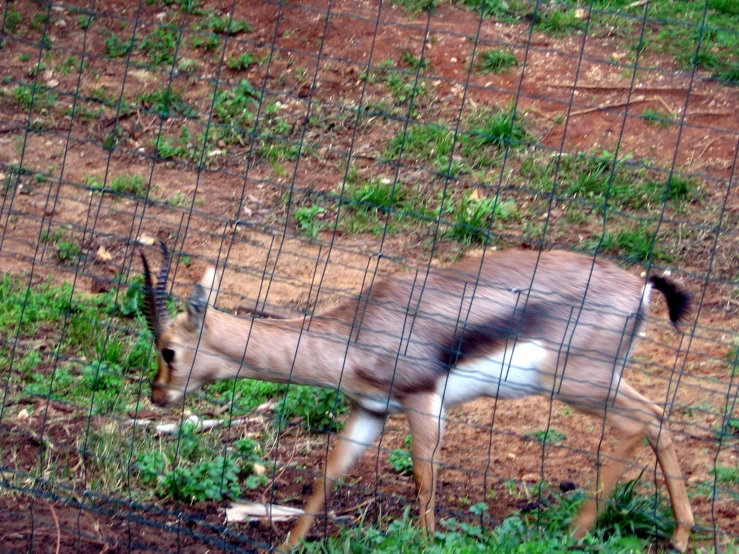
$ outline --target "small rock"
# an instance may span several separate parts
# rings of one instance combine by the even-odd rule
[[[507,458],[511,460],[515,460],[516,459],[516,455],[514,453],[510,452],[507,454]]]
[[[264,475],[266,471],[266,469],[264,465],[258,463],[254,463],[253,466],[253,473],[259,476]]]
[[[96,258],[100,261],[106,262],[111,260],[112,258],[112,254],[104,248],[106,247],[101,246],[96,253]]]
[[[453,63],[457,63],[458,61],[459,60],[455,57],[451,57],[453,58],[450,58],[450,62]]]
[[[51,88],[56,88],[58,85],[59,87],[59,81],[56,79],[51,79],[46,82],[47,86]]]
[[[531,483],[536,483],[540,481],[540,475],[537,473],[528,473],[523,476],[521,480],[524,482]]]
[[[138,242],[141,244],[149,246],[153,245],[155,243],[155,239],[153,237],[143,234],[138,238]]]
[[[25,409],[20,410],[17,416],[18,420],[27,420],[30,418],[30,414],[27,409],[23,408]]]

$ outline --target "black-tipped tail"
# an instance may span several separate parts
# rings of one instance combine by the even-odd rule
[[[691,298],[689,294],[681,290],[671,281],[663,277],[655,276],[650,276],[649,281],[654,287],[664,295],[668,308],[670,321],[676,327],[679,322],[683,321],[690,311],[691,305]]]

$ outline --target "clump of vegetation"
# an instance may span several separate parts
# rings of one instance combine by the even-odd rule
[[[235,35],[241,33],[249,33],[252,29],[247,21],[234,19],[228,15],[218,16],[211,12],[207,14],[206,18],[198,23],[197,28],[201,30],[206,29],[214,33],[224,35]]]
[[[580,31],[585,27],[585,22],[577,17],[575,9],[560,10],[555,7],[554,9],[544,10],[540,10],[535,14],[534,23],[537,29],[545,33],[555,36],[562,36],[576,31]]]
[[[226,60],[226,64],[228,68],[235,71],[244,70],[248,69],[248,67],[254,63],[253,57],[249,52],[243,53],[237,57],[231,57]]]
[[[216,92],[214,102],[213,111],[219,123],[217,130],[218,138],[229,144],[240,141],[242,136],[247,132],[253,119],[252,111],[259,104],[261,97],[258,91],[251,86],[247,80],[243,79],[231,89],[222,89]]]
[[[11,34],[15,34],[17,31],[19,26],[22,21],[22,16],[16,9],[8,8],[4,18],[3,25],[4,23],[3,29],[6,33]]]
[[[50,109],[55,105],[58,95],[54,92],[44,87],[37,84],[30,85],[20,84],[14,89],[13,94],[14,99],[26,110],[30,110],[32,106],[36,109]]]
[[[668,113],[659,111],[649,108],[643,110],[639,117],[647,123],[666,127],[671,125],[675,120],[674,116]]]
[[[156,66],[163,64],[171,64],[174,60],[174,52],[176,48],[179,34],[178,27],[171,25],[158,25],[153,31],[144,38],[141,45],[141,49],[147,53],[152,64]]]
[[[444,233],[444,237],[457,241],[468,246],[474,243],[486,243],[490,241],[490,229],[503,224],[517,213],[516,203],[510,200],[505,201],[496,196],[489,198],[479,197],[469,192],[451,206],[452,225]]]
[[[389,452],[388,461],[394,471],[402,475],[413,475],[413,459],[410,450],[412,446],[412,435],[407,435],[404,440],[405,449],[395,449]]]
[[[143,105],[164,119],[169,118],[171,113],[176,113],[186,117],[195,117],[197,113],[183,98],[181,93],[175,91],[168,87],[166,87],[141,95],[140,99]]]
[[[581,491],[564,494],[544,488],[538,496],[538,508],[530,513],[511,516],[497,526],[492,523],[486,503],[472,505],[463,521],[453,518],[442,519],[437,530],[429,541],[407,509],[402,518],[380,523],[380,527],[362,525],[343,528],[339,537],[330,537],[324,542],[303,544],[303,553],[336,554],[350,552],[401,553],[454,554],[460,552],[489,552],[495,554],[532,554],[569,551],[575,549],[590,549],[616,554],[639,552],[649,547],[648,541],[669,537],[671,516],[668,509],[659,497],[638,494],[638,480],[617,487],[596,529],[579,542],[572,538],[568,530],[584,498]]]
[[[566,434],[553,428],[543,430],[531,431],[524,433],[524,438],[532,440],[536,440],[543,443],[550,443],[557,444],[562,442],[568,438]]]
[[[504,110],[497,109],[480,111],[470,119],[468,135],[463,142],[462,154],[473,158],[475,151],[491,146],[500,148],[509,145],[513,148],[523,146],[530,138],[524,127],[522,115],[516,111],[513,105]]]
[[[321,230],[325,227],[325,223],[319,220],[319,218],[326,210],[318,204],[314,204],[310,206],[300,206],[295,212],[295,218],[298,223],[300,230],[312,237],[315,238]]]
[[[133,35],[129,40],[122,39],[114,33],[105,39],[104,43],[106,48],[106,54],[112,58],[121,58],[126,56],[130,53],[134,46],[134,40]]]
[[[298,385],[290,385],[286,393],[274,411],[277,418],[277,423],[281,427],[294,417],[301,418],[306,427],[312,431],[320,432],[333,431],[339,431],[343,429],[343,421],[336,419],[338,416],[349,413],[349,406],[344,396],[336,390],[323,388]]]
[[[267,480],[264,473],[254,473],[255,463],[261,462],[257,443],[251,439],[240,439],[235,441],[233,452],[229,452],[224,456],[217,456],[213,459],[202,460],[201,448],[195,430],[195,426],[185,422],[180,429],[180,439],[184,445],[181,451],[178,466],[171,470],[174,458],[172,451],[141,452],[137,455],[136,463],[139,479],[147,486],[154,488],[160,495],[177,500],[189,502],[212,500],[219,501],[226,497],[238,497],[241,493],[241,484],[250,489],[255,489],[266,484]]]
[[[502,73],[510,68],[518,65],[518,61],[515,55],[507,51],[498,49],[491,49],[481,52],[478,64],[478,68],[483,74],[492,73]]]
[[[638,222],[622,228],[614,233],[607,231],[586,245],[592,250],[599,245],[601,251],[613,253],[621,256],[626,264],[647,263],[651,256],[654,260],[668,262],[672,259],[659,245],[655,237],[655,233],[648,222]]]

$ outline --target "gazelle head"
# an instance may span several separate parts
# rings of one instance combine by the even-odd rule
[[[214,381],[222,361],[221,357],[209,352],[209,326],[205,316],[207,308],[212,305],[215,296],[214,292],[216,281],[215,269],[211,267],[207,269],[200,283],[195,285],[186,310],[170,320],[165,303],[165,294],[169,269],[169,252],[162,242],[163,260],[156,287],[153,284],[151,272],[145,256],[141,252],[145,281],[144,308],[148,326],[154,338],[158,356],[158,373],[151,385],[151,401],[161,407],[170,407],[182,402],[186,392],[192,392],[204,384]]]

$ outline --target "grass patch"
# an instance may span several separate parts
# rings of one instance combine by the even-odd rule
[[[249,53],[243,53],[237,57],[231,57],[226,60],[226,64],[229,69],[236,71],[246,70],[251,65],[255,63],[253,56]]]
[[[413,475],[413,459],[410,450],[412,446],[412,437],[410,434],[405,437],[404,441],[405,449],[395,449],[389,452],[388,461],[394,471],[402,475]]]
[[[394,159],[402,154],[404,160],[409,158],[417,162],[430,162],[436,171],[454,176],[477,169],[486,168],[496,164],[502,149],[509,145],[513,148],[521,147],[530,140],[521,117],[515,117],[512,107],[507,110],[487,109],[480,110],[467,119],[465,131],[458,133],[454,151],[455,159],[451,160],[454,141],[454,132],[441,124],[435,125],[412,124],[408,126],[404,136],[401,132],[392,138],[384,154],[385,159]]]
[[[545,161],[534,157],[523,160],[520,173],[536,191],[548,194],[554,191],[558,199],[580,201],[582,205],[591,206],[601,211],[608,207],[626,210],[652,211],[661,208],[666,199],[674,209],[697,199],[699,195],[698,185],[694,180],[675,175],[663,180],[656,179],[645,169],[629,163],[630,156],[626,155],[617,162],[609,151],[602,151],[599,155],[579,154],[561,158],[558,169],[556,160]],[[554,182],[555,173],[558,179]]]
[[[661,111],[655,110],[648,108],[643,110],[639,117],[647,123],[664,127],[668,127],[675,122],[675,117],[668,113]]]
[[[219,16],[210,11],[205,18],[196,25],[197,29],[202,30],[207,30],[216,34],[231,36],[242,33],[249,33],[252,29],[248,22],[244,20],[233,19],[228,15]]]
[[[133,36],[129,39],[122,39],[114,33],[105,39],[104,43],[107,56],[114,58],[122,58],[127,56],[132,50],[135,44]]]
[[[481,52],[478,64],[478,68],[480,72],[484,74],[495,73],[500,73],[518,65],[518,61],[515,55],[507,51],[498,49],[492,49]]]
[[[600,243],[600,250],[621,256],[626,264],[646,263],[651,257],[655,260],[666,262],[672,261],[671,257],[659,247],[659,241],[655,239],[653,230],[648,222],[631,222],[614,233],[607,231],[586,245],[590,250],[594,250],[596,246]]]
[[[171,64],[174,60],[173,56],[175,51],[179,34],[179,30],[176,26],[170,25],[160,25],[142,40],[141,48],[148,56],[152,64],[156,66],[163,64]]]
[[[547,443],[558,444],[564,442],[568,438],[566,434],[553,428],[543,430],[531,431],[524,433],[524,438],[531,440],[535,440],[542,443]]]
[[[501,225],[515,216],[518,211],[515,202],[502,200],[497,196],[490,198],[477,197],[472,193],[464,195],[460,200],[451,206],[451,214],[452,224],[444,233],[444,238],[454,240],[468,246],[477,243],[488,243],[491,239],[490,230]]]
[[[32,107],[38,110],[51,109],[57,101],[58,95],[49,89],[36,84],[30,85],[20,84],[13,90],[13,97],[16,102],[22,106],[24,110],[31,110]]]
[[[195,117],[197,113],[183,98],[181,93],[172,90],[170,87],[155,90],[149,93],[140,96],[140,100],[143,106],[164,119],[169,118],[171,114],[178,114],[184,117]]]
[[[229,144],[241,141],[243,136],[247,131],[254,117],[252,111],[259,103],[261,97],[258,91],[251,86],[247,80],[242,80],[232,88],[218,90],[215,94],[213,111],[218,123],[216,130],[217,138]]]
[[[320,216],[325,213],[326,209],[319,205],[315,204],[309,206],[302,206],[295,211],[295,218],[298,224],[300,231],[314,238],[317,237],[318,233],[326,226],[326,223],[320,220]]]
[[[571,538],[569,527],[583,499],[581,491],[563,494],[544,486],[538,496],[537,508],[526,514],[513,515],[498,525],[492,524],[486,503],[479,503],[469,507],[469,513],[458,518],[445,518],[440,521],[437,530],[429,540],[420,529],[408,508],[402,518],[381,521],[379,526],[357,525],[344,528],[339,537],[329,537],[326,541],[302,544],[302,553],[336,554],[349,552],[450,554],[475,552],[533,554],[579,550],[603,552],[608,554],[641,552],[652,547],[651,540],[669,538],[673,525],[669,510],[659,496],[642,494],[637,480],[618,486],[597,527],[580,542]]]
[[[22,16],[16,9],[8,8],[4,18],[3,25],[3,29],[5,33],[11,34],[15,34],[17,31],[22,21]]]

